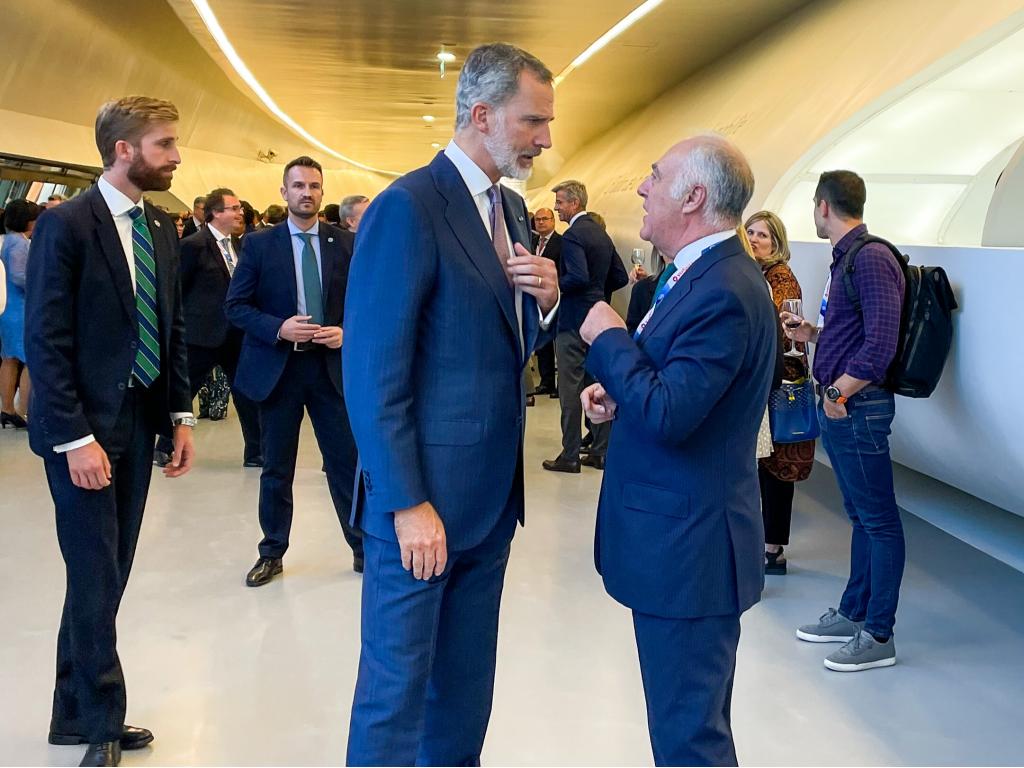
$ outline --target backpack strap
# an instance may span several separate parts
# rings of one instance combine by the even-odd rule
[[[851,248],[843,257],[842,265],[844,289],[848,299],[859,315],[862,313],[862,307],[856,287],[853,281],[853,276],[855,269],[855,257],[864,246],[871,243],[876,243],[886,246],[895,258],[898,266],[902,272],[907,261],[901,252],[890,242],[882,238],[864,232],[856,238]]]

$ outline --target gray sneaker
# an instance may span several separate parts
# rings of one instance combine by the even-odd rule
[[[798,638],[805,641],[822,643],[829,642],[846,642],[852,640],[862,628],[862,623],[854,622],[845,617],[833,608],[829,608],[827,612],[821,616],[816,624],[803,625],[795,632]]]
[[[894,638],[890,637],[886,643],[879,643],[868,632],[861,630],[857,635],[842,647],[827,657],[824,662],[826,668],[834,671],[845,672],[855,672],[880,667],[893,666],[896,662],[896,655]]]

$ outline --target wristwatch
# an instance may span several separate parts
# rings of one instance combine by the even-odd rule
[[[172,424],[175,426],[185,426],[194,428],[197,424],[197,420],[194,416],[188,415],[190,416],[183,416],[172,420]]]
[[[839,405],[843,405],[847,402],[848,398],[842,395],[841,391],[835,385],[831,385],[826,388],[824,392],[826,399]]]

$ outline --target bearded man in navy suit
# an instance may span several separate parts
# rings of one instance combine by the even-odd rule
[[[456,137],[429,165],[404,176],[373,201],[360,225],[350,274],[345,316],[344,387],[362,467],[355,516],[365,535],[361,657],[349,735],[348,762],[352,765],[478,765],[491,708],[500,597],[513,533],[524,512],[522,449],[526,394],[521,373],[533,350],[548,340],[559,297],[555,262],[529,253],[530,233],[523,198],[497,183],[502,176],[526,179],[536,156],[551,144],[548,124],[553,118],[552,74],[538,59],[510,45],[494,44],[477,48],[466,60],[458,79]]]
[[[776,314],[762,273],[737,236],[736,229],[753,190],[753,176],[746,160],[736,147],[718,136],[700,136],[672,147],[638,188],[646,213],[640,235],[663,253],[677,254],[668,268],[673,271],[633,336],[620,318],[604,301],[592,307],[579,332],[590,348],[586,368],[598,382],[583,391],[583,406],[593,423],[613,421],[598,511],[596,561],[609,595],[632,610],[656,765],[737,765],[729,717],[741,614],[759,600],[763,583],[763,534],[755,456],[756,440],[774,373],[778,339]]]

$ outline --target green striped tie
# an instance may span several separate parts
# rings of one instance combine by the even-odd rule
[[[160,374],[159,324],[157,316],[155,252],[151,235],[141,207],[136,207],[129,212],[132,222],[132,245],[135,265],[136,289],[136,304],[139,342],[133,367],[133,376],[145,387],[149,388]]]

